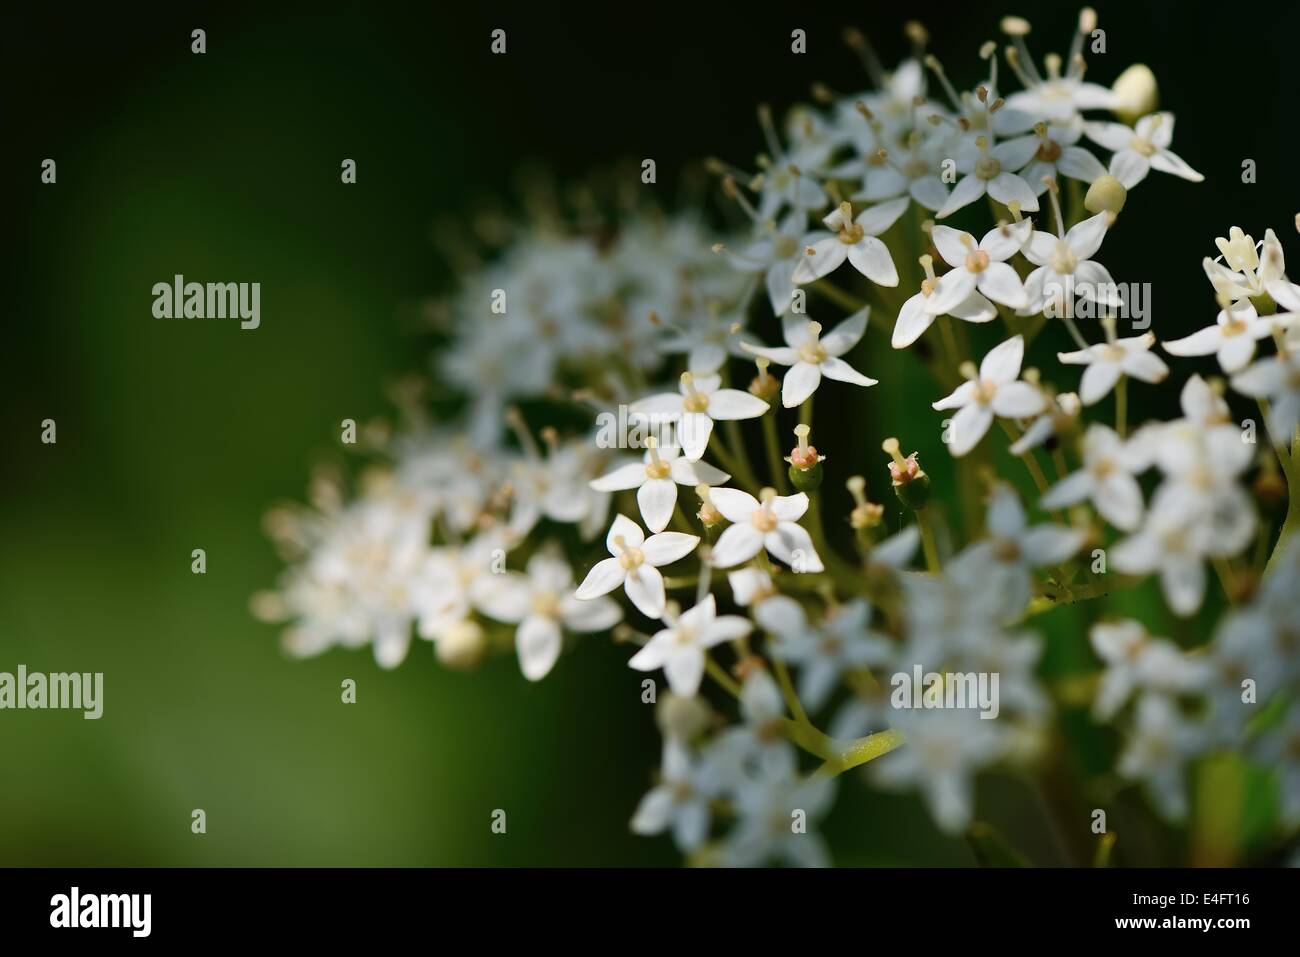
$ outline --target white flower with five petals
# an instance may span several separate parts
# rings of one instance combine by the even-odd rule
[[[906,197],[871,206],[854,218],[850,204],[844,201],[822,220],[827,228],[834,232],[818,231],[807,234],[802,240],[805,255],[793,272],[793,282],[800,284],[811,282],[831,273],[847,259],[863,275],[876,284],[887,287],[898,286],[898,275],[888,248],[878,237],[892,226],[907,209],[909,201]]]
[[[674,532],[663,532],[646,537],[637,523],[620,514],[614,520],[607,536],[606,545],[612,557],[598,562],[590,571],[575,593],[579,600],[591,600],[609,593],[622,586],[631,602],[647,617],[658,620],[664,612],[666,599],[663,577],[657,568],[675,562],[691,552],[700,543],[697,536]]]
[[[717,374],[701,375],[685,372],[680,376],[680,394],[660,393],[634,403],[628,408],[631,416],[655,423],[672,422],[676,423],[676,440],[688,460],[695,462],[703,456],[716,420],[737,420],[755,418],[768,410],[768,403],[749,393],[734,389],[720,388],[721,380]]]
[[[620,607],[607,597],[581,601],[573,595],[571,568],[555,551],[547,549],[538,552],[529,559],[525,573],[513,572],[483,576],[478,590],[477,605],[486,615],[497,620],[518,625],[516,633],[516,649],[522,673],[529,681],[538,681],[551,671],[561,651],[563,630],[578,633],[602,631],[618,623],[623,616]]]
[[[729,480],[729,474],[701,461],[693,461],[681,456],[678,446],[667,446],[661,449],[655,437],[651,436],[646,439],[646,451],[643,462],[629,462],[590,482],[592,489],[605,492],[637,489],[637,499],[643,521],[651,532],[662,532],[670,521],[677,502],[677,485],[685,485],[693,488],[701,484],[717,485]]]
[[[869,307],[864,308],[837,325],[827,336],[821,337],[822,325],[803,316],[791,315],[783,316],[783,333],[787,346],[774,348],[742,345],[746,351],[790,368],[784,377],[782,385],[782,403],[787,409],[800,405],[815,392],[824,376],[832,379],[862,386],[873,386],[877,381],[861,374],[841,358],[861,339],[866,327]]]
[[[704,600],[688,611],[664,617],[668,627],[657,632],[629,661],[629,667],[644,672],[662,669],[674,694],[690,698],[697,693],[705,670],[706,652],[717,644],[746,637],[752,630],[752,624],[747,618],[731,615],[717,616],[714,596],[710,594]]]
[[[1019,419],[1035,416],[1047,408],[1047,399],[1037,387],[1018,379],[1023,358],[1024,340],[1019,334],[996,347],[985,356],[976,374],[973,364],[967,363],[962,371],[969,373],[968,380],[948,396],[932,405],[935,410],[959,409],[950,422],[948,447],[954,457],[963,456],[976,446],[987,431],[996,415],[1006,418]]]
[[[753,558],[764,548],[775,558],[789,565],[797,572],[819,572],[825,569],[814,547],[808,532],[796,523],[809,507],[808,495],[801,492],[792,496],[777,496],[771,489],[765,490],[762,503],[746,492],[737,489],[719,488],[710,491],[711,502],[732,525],[725,529],[712,549],[711,562],[715,567],[729,568]]]

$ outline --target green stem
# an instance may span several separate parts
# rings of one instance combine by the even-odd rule
[[[934,574],[939,574],[941,569],[936,540],[928,510],[922,507],[915,512],[928,571]]]
[[[772,484],[778,490],[778,494],[784,496],[790,494],[790,487],[787,470],[783,466],[783,459],[776,430],[775,411],[762,416],[762,426]]]

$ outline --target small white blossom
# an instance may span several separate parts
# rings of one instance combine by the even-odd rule
[[[620,466],[590,483],[592,488],[604,492],[637,489],[637,498],[642,518],[650,532],[662,532],[669,524],[677,502],[677,485],[685,485],[693,488],[701,484],[717,485],[731,478],[728,474],[702,461],[692,461],[682,456],[678,446],[667,446],[661,449],[655,437],[651,436],[646,439],[647,450],[643,462],[632,462]]]
[[[968,380],[947,397],[932,404],[935,410],[959,409],[950,424],[949,450],[955,458],[964,455],[978,444],[992,423],[995,415],[1015,419],[1027,418],[1041,413],[1047,407],[1047,400],[1039,389],[1018,379],[1023,358],[1024,340],[1018,335],[997,346],[985,356],[976,375],[972,367]]]
[[[823,221],[829,231],[815,231],[803,237],[804,256],[793,272],[793,281],[798,284],[810,283],[831,273],[847,259],[857,271],[878,285],[888,287],[898,286],[898,276],[889,250],[879,238],[906,211],[909,201],[903,197],[870,207],[853,219],[850,203],[845,202],[836,207]]]
[[[808,495],[801,492],[791,496],[778,496],[770,492],[762,502],[745,492],[737,489],[719,488],[711,490],[711,502],[732,525],[724,530],[711,552],[711,562],[716,567],[729,568],[751,559],[765,548],[769,554],[800,572],[821,572],[824,568],[807,531],[796,523],[809,507]]]
[[[1144,506],[1142,492],[1135,476],[1147,462],[1147,455],[1133,453],[1127,443],[1112,429],[1099,423],[1092,423],[1083,437],[1083,468],[1067,476],[1046,492],[1039,503],[1043,509],[1054,510],[1089,499],[1102,517],[1116,527],[1128,531],[1135,529],[1141,521]]]
[[[761,416],[769,407],[766,402],[747,392],[721,387],[721,378],[715,374],[697,376],[685,371],[680,378],[680,394],[661,393],[633,403],[630,408],[632,415],[654,422],[673,421],[676,426],[676,440],[688,460],[697,462],[704,454],[716,420],[741,420]]]
[[[877,381],[861,374],[841,358],[861,339],[866,327],[869,308],[865,308],[844,320],[825,336],[821,337],[822,325],[805,317],[788,315],[783,318],[783,335],[787,346],[774,348],[745,345],[746,351],[764,357],[777,364],[790,367],[782,382],[782,403],[787,409],[800,405],[817,390],[823,376],[836,380],[863,386],[875,385]]]
[[[690,553],[700,543],[697,536],[674,532],[663,532],[646,537],[637,523],[620,514],[615,519],[607,535],[606,546],[613,557],[598,562],[589,572],[575,594],[579,600],[591,600],[623,586],[630,601],[647,617],[658,620],[664,612],[666,599],[663,577],[658,568],[676,561]]]
[[[1108,329],[1108,340],[1074,352],[1058,353],[1057,358],[1062,364],[1087,366],[1080,381],[1079,399],[1085,406],[1095,404],[1105,398],[1124,375],[1149,383],[1164,381],[1169,371],[1163,360],[1149,350],[1156,341],[1154,334],[1148,332],[1136,337],[1112,338]]]
[[[1144,179],[1152,168],[1194,182],[1201,182],[1205,177],[1193,169],[1180,157],[1169,149],[1173,137],[1174,115],[1168,112],[1159,112],[1143,117],[1131,128],[1123,124],[1110,122],[1089,122],[1085,128],[1087,135],[1096,143],[1114,152],[1108,171],[1129,190]]]
[[[674,694],[690,697],[697,693],[705,670],[705,655],[709,649],[721,643],[745,637],[752,631],[752,624],[747,618],[729,615],[717,616],[715,598],[711,594],[690,610],[665,618],[668,627],[657,632],[629,661],[629,667],[641,671],[663,670]]]

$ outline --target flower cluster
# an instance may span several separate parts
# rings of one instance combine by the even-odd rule
[[[1156,808],[1173,819],[1187,814],[1188,768],[1213,751],[1280,768],[1281,828],[1300,826],[1300,605],[1300,547],[1291,544],[1300,511],[1300,290],[1286,278],[1282,245],[1271,229],[1259,244],[1235,226],[1203,265],[1219,315],[1205,330],[1166,342],[1135,321],[1131,292],[1098,259],[1109,231],[1133,214],[1129,193],[1154,171],[1197,183],[1203,178],[1172,150],[1174,116],[1156,110],[1155,78],[1138,64],[1107,88],[1084,79],[1096,14],[1083,10],[1068,52],[1034,63],[1023,19],[1003,20],[1006,43],[980,47],[982,81],[961,91],[910,24],[915,54],[886,72],[861,34],[847,34],[874,82],[870,92],[842,97],[823,91],[779,126],[766,108],[759,113],[766,149],[749,171],[714,158],[707,165],[744,225],[723,238],[702,217],[638,210],[541,215],[461,275],[460,289],[437,310],[450,334],[434,366],[439,396],[461,402],[436,420],[408,393],[398,431],[378,430],[376,459],[352,493],[330,472],[313,481],[312,506],[273,511],[267,526],[292,562],[279,589],[257,597],[258,614],[289,623],[284,644],[295,655],[370,644],[381,667],[400,664],[414,635],[431,642],[442,663],[465,668],[511,645],[526,679],[542,680],[578,636],[606,632],[636,648],[627,665],[667,684],[654,694],[664,756],[654,783],[630,818],[636,833],[667,834],[697,864],[828,863],[832,854],[815,829],[845,771],[865,765],[869,784],[918,792],[941,831],[961,834],[975,820],[977,775],[992,768],[1040,769],[1061,742],[1060,713],[1083,706],[1122,734],[1117,775],[1146,785]],[[962,502],[938,501],[926,468],[893,437],[877,437],[893,504],[870,501],[865,476],[839,474],[855,503],[848,515],[829,513],[823,485],[839,450],[811,445],[815,398],[852,413],[900,363],[885,342],[924,364],[948,457],[928,467],[956,479]],[[1155,387],[1171,375],[1155,344],[1174,357],[1216,356],[1226,379],[1186,376],[1177,419],[1129,425],[1128,382]],[[1044,677],[1046,639],[1071,640],[1037,618],[1083,602],[1096,612],[1077,644],[1094,669],[1067,679]],[[1174,622],[1230,605],[1215,626],[1160,640],[1134,617],[1104,614],[1110,594],[1158,593]],[[1233,417],[1227,390],[1259,406],[1263,429]],[[783,456],[781,417],[798,413],[797,444]],[[1078,782],[1091,807],[1106,800],[1089,781]],[[864,348],[870,320],[893,327]],[[979,354],[971,343],[996,328],[996,343]],[[1001,90],[1000,66],[1019,88]]]

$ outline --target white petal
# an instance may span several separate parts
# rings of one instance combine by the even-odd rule
[[[620,513],[611,525],[606,540],[606,546],[611,555],[617,556],[622,553],[623,548],[639,547],[645,539],[644,532],[635,522]],[[621,539],[621,548],[616,539]]]
[[[644,464],[640,462],[634,462],[622,466],[590,482],[591,488],[598,491],[614,491],[625,490],[639,487],[647,478]]]
[[[690,553],[699,543],[700,537],[680,532],[661,532],[649,537],[640,547],[646,563],[656,567],[670,564]]]
[[[558,659],[562,645],[560,627],[555,620],[546,616],[533,614],[526,618],[520,625],[516,633],[516,649],[521,671],[528,680],[536,682],[548,674]]]
[[[877,384],[877,380],[868,377],[858,372],[842,359],[832,357],[824,360],[819,367],[823,376],[831,379],[861,386],[869,386]]]
[[[706,450],[713,428],[713,419],[707,413],[686,413],[678,421],[676,431],[676,439],[687,459],[693,461],[700,459]]]
[[[806,513],[810,503],[807,495],[802,492],[789,496],[777,496],[773,498],[767,507],[776,518],[781,521],[796,521]]]
[[[811,234],[803,240],[804,248],[792,275],[793,281],[797,284],[809,283],[830,274],[843,263],[847,255],[848,246],[837,237],[826,234]],[[815,240],[809,242],[814,236],[826,236]]]
[[[977,176],[971,174],[966,176],[960,181],[949,195],[946,201],[936,214],[937,219],[945,218],[960,209],[978,200],[985,194],[986,184],[984,180]],[[1036,200],[1033,208],[1037,208]]]
[[[1190,167],[1181,157],[1169,150],[1161,150],[1150,158],[1151,167],[1157,170],[1168,173],[1193,182],[1200,182],[1204,180],[1204,176]]]
[[[1101,400],[1113,389],[1121,374],[1121,370],[1117,363],[1102,361],[1091,364],[1085,371],[1081,380],[1079,394],[1084,405],[1091,405]]]
[[[1013,173],[1003,172],[987,182],[988,194],[1000,203],[1008,206],[1014,201],[1019,202],[1023,211],[1033,212],[1039,209],[1037,195],[1021,177]]]
[[[924,309],[924,300],[928,297],[919,292],[907,300],[901,309],[895,325],[891,339],[891,346],[896,349],[904,348],[915,342],[933,322],[935,318]]]
[[[857,225],[862,227],[866,234],[873,237],[879,236],[891,227],[907,209],[910,204],[909,198],[905,197],[878,204],[867,209],[858,216],[855,221]]]
[[[711,563],[717,568],[728,568],[749,560],[757,555],[763,544],[763,534],[751,524],[747,522],[742,524],[734,524],[725,529],[711,551]]]
[[[727,520],[733,523],[748,523],[753,512],[759,508],[759,502],[750,494],[739,489],[729,488],[715,488],[710,491],[710,501]]]
[[[926,304],[927,311],[937,315],[946,313],[951,309],[967,299],[976,290],[977,276],[962,266],[951,270],[938,279],[933,292]]]
[[[1005,262],[990,262],[986,268],[978,274],[977,285],[979,292],[989,299],[1003,304],[1013,309],[1024,308],[1028,303],[1027,293],[1016,271]]]
[[[595,598],[607,594],[623,584],[626,572],[618,558],[609,558],[598,562],[590,571],[575,593],[576,598],[584,600]]]
[[[638,491],[637,499],[641,514],[647,528],[652,532],[661,532],[670,522],[677,500],[677,485],[670,479],[652,479],[645,482]]]
[[[804,361],[798,361],[784,374],[782,386],[782,402],[784,407],[792,408],[800,405],[816,391],[821,379],[821,371],[818,366]]]
[[[984,436],[993,420],[993,412],[989,407],[980,403],[972,403],[959,410],[949,423],[949,432],[951,440],[949,444],[950,453],[955,457],[959,457],[969,452]]]
[[[1081,260],[1090,260],[1100,247],[1104,239],[1112,218],[1110,213],[1104,211],[1072,226],[1066,234],[1066,241],[1074,255]]]
[[[656,620],[662,617],[665,606],[665,590],[662,576],[656,568],[647,564],[643,564],[627,574],[625,585],[626,594],[633,604],[646,617]]]
[[[1030,384],[1020,381],[1014,381],[998,387],[991,404],[995,413],[1005,418],[1023,419],[1039,414],[1047,409],[1047,400],[1041,391]]]
[[[980,378],[999,384],[1011,382],[1018,377],[1023,359],[1024,341],[1022,336],[1017,335],[1000,344],[986,354],[980,365]]]
[[[1086,538],[1083,532],[1060,525],[1050,524],[1042,524],[1028,529],[1021,538],[1021,547],[1024,559],[1031,567],[1043,567],[1056,565],[1074,555],[1082,546]]]
[[[698,692],[705,668],[704,652],[696,645],[684,645],[673,649],[664,666],[665,675],[674,694],[686,697],[692,697]]]
[[[935,225],[931,231],[931,241],[947,264],[954,268],[963,268],[969,250],[976,248],[975,238],[970,234],[945,225]]]
[[[754,418],[762,415],[769,407],[768,403],[750,393],[734,389],[718,389],[709,398],[708,415],[715,420],[737,420]]]
[[[824,567],[807,531],[795,523],[782,521],[775,530],[763,536],[763,543],[770,554],[789,565],[793,571],[803,573],[815,573],[824,571]]]

